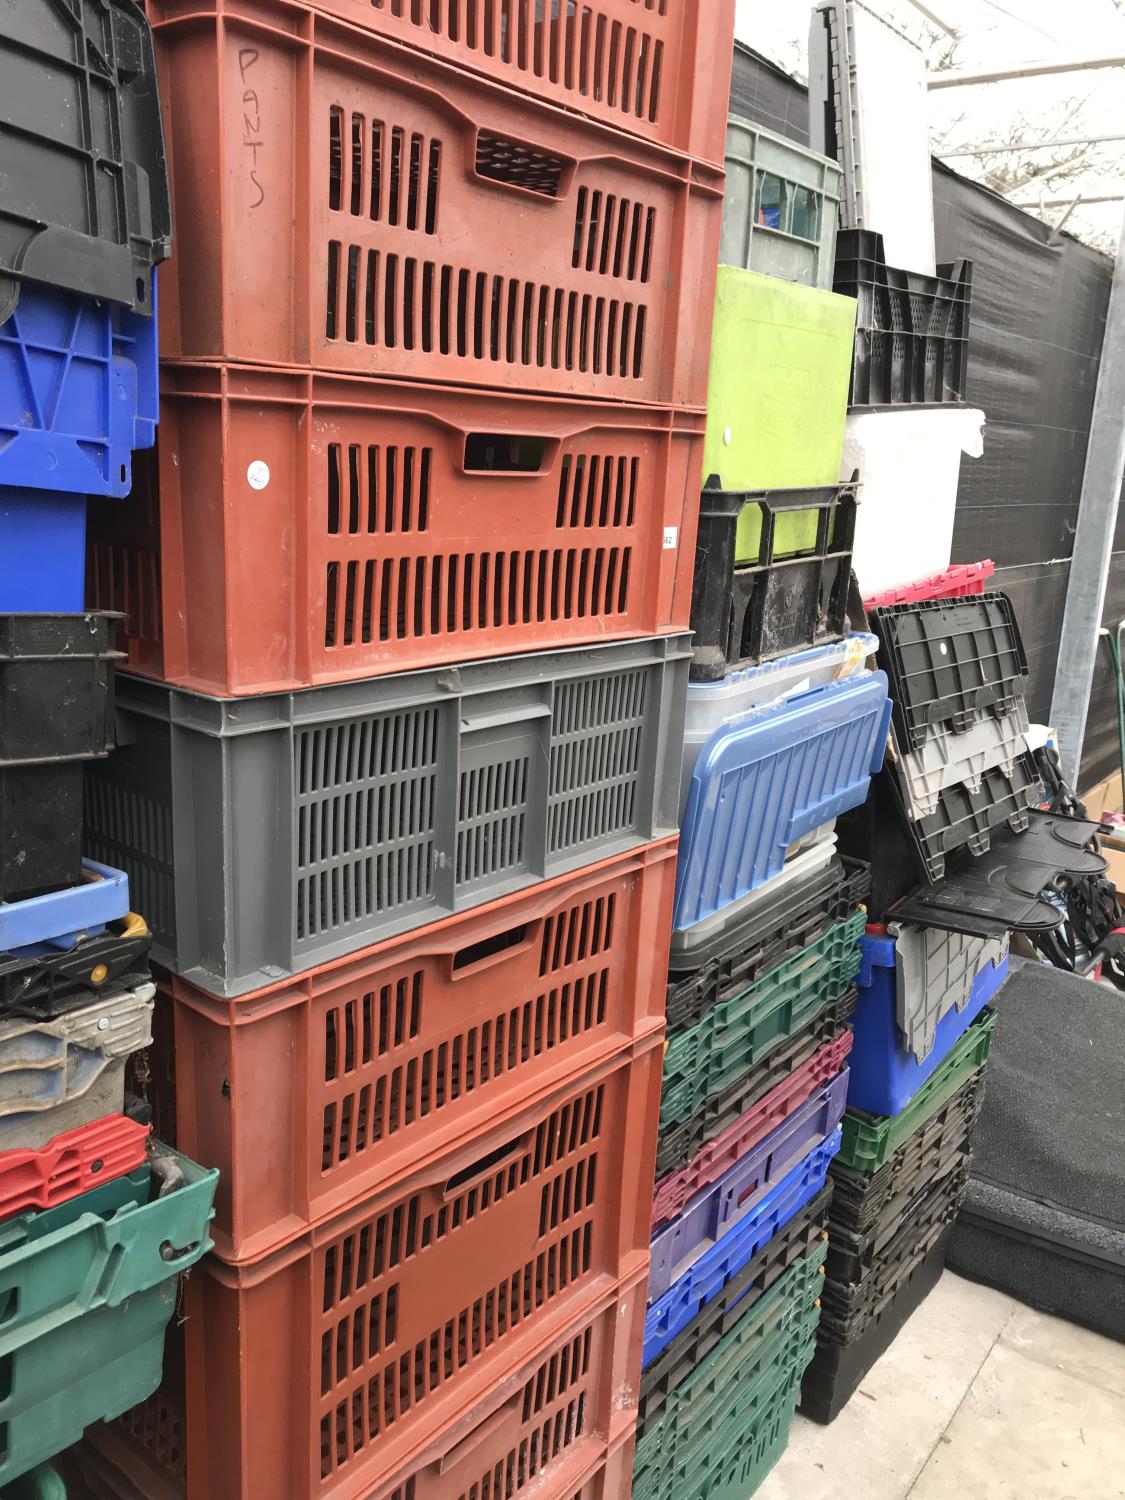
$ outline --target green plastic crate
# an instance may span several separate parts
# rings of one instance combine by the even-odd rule
[[[728,121],[725,155],[726,175],[720,262],[830,291],[833,285],[836,239],[843,172],[838,163],[733,114]]]
[[[160,1381],[165,1329],[175,1307],[179,1275],[212,1248],[208,1232],[218,1172],[204,1169],[173,1152],[168,1152],[183,1175],[183,1184],[163,1197],[149,1197],[155,1182],[148,1166],[48,1211],[19,1216],[0,1227],[0,1369],[4,1394],[0,1395],[0,1484],[7,1484],[79,1439],[90,1423],[113,1418],[153,1393]]]
[[[734,267],[720,266],[718,274],[703,475],[717,476],[722,490],[739,491],[825,487],[840,482],[845,421],[853,357],[857,303],[854,299]]]
[[[730,1086],[760,1063],[774,1048],[815,1017],[825,1005],[843,993],[858,974],[861,961],[858,941],[864,930],[867,915],[860,909],[761,977],[745,991],[713,1007],[697,1025],[675,1035],[667,1045],[664,1061],[660,1124],[662,1130],[690,1118],[707,1098]]]
[[[827,1245],[822,1243],[809,1255],[795,1262],[766,1294],[756,1302],[684,1381],[669,1394],[659,1419],[638,1436],[634,1472],[634,1496],[648,1487],[665,1488],[669,1472],[687,1467],[700,1445],[710,1444],[715,1431],[730,1419],[732,1402],[741,1403],[754,1389],[767,1389],[776,1384],[787,1357],[804,1346],[819,1323],[819,1299],[823,1285]]]
[[[67,1491],[64,1482],[49,1464],[43,1463],[3,1488],[0,1494],[0,1500],[67,1500]]]
[[[869,1175],[874,1173],[962,1087],[968,1077],[983,1067],[989,1054],[996,1017],[995,1011],[986,1009],[954,1046],[946,1058],[907,1107],[894,1117],[881,1117],[849,1111],[844,1114],[842,1146],[836,1160],[856,1171]]]

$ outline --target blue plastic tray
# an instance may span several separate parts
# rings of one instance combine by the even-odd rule
[[[86,510],[86,495],[37,489],[0,487],[0,612],[82,613],[84,606]]]
[[[860,939],[861,965],[858,981],[858,998],[853,1020],[854,1042],[849,1060],[850,1074],[847,1103],[849,1110],[884,1116],[896,1116],[908,1105],[1005,982],[1010,968],[1007,953],[998,964],[986,963],[974,981],[968,1002],[960,1012],[953,1006],[938,1020],[933,1047],[921,1063],[905,1047],[896,1020],[896,966],[895,939],[868,934]]]
[[[125,917],[129,911],[128,876],[123,872],[85,859],[83,868],[88,878],[73,887],[11,903],[0,902],[0,953],[14,952],[66,936],[71,941],[79,934],[99,932],[107,924]]]
[[[0,327],[0,485],[122,498],[131,488],[131,451],[153,445],[158,412],[156,281],[153,277],[153,316],[141,316],[124,307],[29,283],[24,284],[16,310]]]
[[[829,1165],[841,1146],[842,1132],[839,1127],[827,1139],[815,1147],[762,1201],[755,1212],[738,1224],[694,1264],[668,1291],[653,1302],[646,1311],[643,1356],[643,1367],[647,1367],[708,1302],[718,1295],[727,1281],[741,1270],[795,1214],[816,1196],[827,1179]]]
[[[891,712],[885,673],[877,671],[830,683],[753,713],[713,734],[696,761],[683,818],[673,924],[676,931],[686,929],[742,898],[781,871],[791,844],[866,800],[871,777],[883,764]]]

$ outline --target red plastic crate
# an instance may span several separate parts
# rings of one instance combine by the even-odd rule
[[[544,103],[374,34],[312,12],[296,0],[149,0],[164,98],[177,249],[160,284],[162,354],[687,406],[705,405],[722,206],[723,171]]]
[[[863,600],[866,611],[934,599],[974,596],[984,594],[995,571],[995,564],[990,559],[974,564],[952,566],[944,571],[896,588],[884,591]]]
[[[701,480],[704,417],[657,408],[559,400],[242,367],[163,366],[158,501],[151,494],[152,469],[140,465],[131,497],[89,506],[90,597],[127,615],[129,669],[213,695],[245,695],[373,676],[479,657],[660,633],[688,626]]]
[[[675,1218],[696,1193],[713,1182],[794,1113],[821,1087],[841,1071],[851,1050],[853,1039],[851,1029],[844,1029],[759,1101],[736,1122],[703,1147],[688,1165],[662,1179],[656,1186],[653,1203],[652,1226],[653,1230]]]
[[[103,1182],[112,1181],[144,1163],[150,1127],[120,1114],[110,1114],[54,1137],[46,1146],[36,1149],[16,1149],[0,1152],[0,1222],[22,1212],[47,1209],[85,1193]]]
[[[601,1382],[586,1403],[591,1414],[635,1406],[648,1257],[649,1211],[664,1036],[659,1034],[619,1054],[552,1099],[415,1173],[409,1188],[381,1194],[263,1262],[234,1268],[210,1256],[187,1285],[188,1471],[192,1493],[215,1500],[281,1495],[340,1500],[389,1496],[420,1468],[429,1478],[420,1495],[446,1496],[439,1467],[460,1462],[464,1449],[441,1452],[450,1439],[496,1434],[472,1415],[502,1392],[505,1433],[520,1430],[526,1384],[545,1358],[573,1340],[575,1327],[597,1320]],[[616,1301],[618,1286],[633,1287],[627,1318]],[[628,1376],[604,1381],[608,1368]]]
[[[425,928],[235,1000],[219,1000],[177,978],[164,981],[175,1007],[177,1147],[191,1157],[221,1169],[211,1232],[220,1256],[233,1261],[254,1260],[374,1192],[412,1179],[484,1129],[502,1130],[524,1110],[553,1097],[585,1069],[663,1022],[666,957],[677,842],[667,840]]]
[[[545,99],[705,160],[723,162],[733,48],[734,0],[593,0],[547,5],[541,0],[311,0],[312,6]]]

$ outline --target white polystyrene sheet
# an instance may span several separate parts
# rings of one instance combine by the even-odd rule
[[[826,112],[834,119],[838,160],[845,173],[841,206],[841,224],[846,228],[864,228],[882,233],[887,264],[933,276],[936,270],[926,74],[924,56],[917,46],[859,0],[828,0],[812,13],[809,50],[810,145],[819,152],[827,150]]]
[[[950,564],[956,502],[962,455],[976,459],[983,453],[985,413],[973,408],[939,407],[850,413],[846,424],[841,476],[848,481],[857,470],[862,486],[857,514],[853,565],[863,597],[945,570]]]

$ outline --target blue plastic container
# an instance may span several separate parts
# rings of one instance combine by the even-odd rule
[[[132,450],[153,446],[158,412],[156,281],[153,277],[153,316],[140,316],[129,308],[26,282],[12,316],[0,326],[0,486],[122,498],[130,491]]]
[[[35,946],[62,939],[69,947],[79,935],[99,932],[109,923],[125,917],[129,911],[128,877],[125,872],[87,860],[82,862],[85,879],[75,886],[16,902],[0,902],[0,952],[38,951]]]
[[[37,489],[0,487],[0,612],[81,613],[84,608],[86,508],[86,495]]]
[[[877,670],[828,684],[753,712],[716,732],[707,742],[695,763],[682,822],[673,925],[677,931],[687,929],[744,897],[781,871],[791,845],[867,799],[870,777],[882,767],[891,713],[886,674]]]
[[[932,1048],[921,1062],[908,1051],[896,1020],[896,946],[894,938],[870,934],[860,938],[861,967],[858,979],[858,997],[853,1019],[854,1042],[849,1060],[850,1074],[847,1103],[850,1110],[891,1117],[904,1110],[1000,988],[1008,976],[1009,962],[1006,950],[999,963],[987,962],[974,979],[968,1001],[960,1011],[953,1004],[937,1022]]]
[[[706,1304],[715,1298],[729,1279],[738,1273],[824,1186],[830,1163],[839,1150],[843,1131],[839,1128],[814,1148],[761,1202],[755,1211],[726,1234],[646,1310],[642,1367],[647,1367]]]

